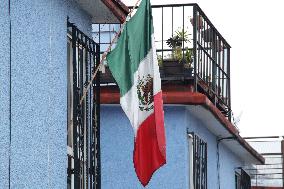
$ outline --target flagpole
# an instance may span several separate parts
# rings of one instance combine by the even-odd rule
[[[112,46],[116,41],[118,38],[124,27],[127,22],[127,17],[132,14],[132,13],[134,10],[138,5],[138,3],[142,0],[137,0],[137,1],[134,6],[131,10],[129,14],[127,16],[124,22],[121,26],[119,31],[117,33],[113,40],[112,40],[110,45],[108,46],[107,50],[103,53],[102,58],[99,64],[96,69],[91,78],[88,82],[88,84],[85,89],[84,87],[82,98],[81,96],[80,102],[80,106],[83,102],[84,98],[85,98],[87,93],[91,86],[93,81],[95,78],[100,67],[103,63],[103,62],[105,59],[107,55],[110,51]]]

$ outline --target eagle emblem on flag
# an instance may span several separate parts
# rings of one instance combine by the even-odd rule
[[[138,77],[137,92],[138,97],[139,101],[139,109],[142,111],[149,111],[153,109],[154,107],[154,102],[153,104],[154,99],[153,92],[153,77],[149,74],[145,76],[142,76],[142,78]]]
[[[114,49],[108,53],[107,58],[108,65],[119,87],[120,95],[120,101],[121,107],[130,121],[133,128],[135,138],[134,139],[133,162],[136,174],[139,180],[144,187],[148,184],[154,172],[166,163],[166,151],[165,146],[166,144],[164,122],[163,97],[161,86],[161,81],[156,53],[152,15],[150,0],[142,0],[136,12],[125,25]]]

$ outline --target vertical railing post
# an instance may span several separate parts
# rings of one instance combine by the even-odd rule
[[[164,60],[164,10],[162,6],[162,22],[161,20],[162,24],[162,64]],[[159,76],[162,77],[162,76],[163,75]]]
[[[217,97],[216,97],[218,94],[216,88],[217,66],[217,43],[218,43],[217,39],[217,35],[215,29],[210,26],[209,32],[211,36],[212,34],[212,43],[211,47],[213,52],[212,56],[213,60],[211,61],[212,63],[211,69],[213,69],[209,71],[211,72],[212,70],[212,90],[214,91],[214,95],[213,95],[214,97],[213,102],[216,107],[216,101]]]
[[[97,129],[96,123],[97,125],[96,118],[97,113],[96,110],[96,89],[96,84],[94,80],[92,83],[92,95],[93,93],[92,99],[93,97],[92,104],[92,143],[92,147],[91,152],[92,160],[91,164],[92,164],[91,170],[92,168],[92,188],[90,189],[96,189],[98,188],[97,183],[98,183],[97,172],[97,160],[96,156],[97,152],[96,153],[97,148],[96,143],[97,145],[96,138],[97,140],[96,133],[96,127]],[[97,57],[96,53],[97,51],[96,47],[94,43],[92,43],[93,53],[93,57],[92,55],[93,61],[93,65],[92,72],[93,74],[96,67]]]
[[[89,121],[90,117],[89,112],[89,107],[90,109],[89,102],[90,90],[88,90],[88,94],[86,95],[85,104],[86,123],[85,126],[85,134],[86,142],[85,140],[86,147],[85,145],[86,153],[86,160],[85,158],[86,164],[85,170],[86,172],[86,177],[85,181],[87,189],[89,186],[89,155],[88,151],[89,147]],[[84,42],[86,46],[84,53],[85,59],[84,58],[85,66],[85,81],[86,83],[89,79],[89,75],[92,73],[89,73],[89,67],[88,54],[92,53],[90,51],[90,49],[88,44],[89,42],[85,36],[85,40]]]
[[[194,5],[193,8],[193,52],[194,58],[193,56],[194,66],[194,92],[197,92],[197,5]]]
[[[184,54],[185,48],[185,20],[184,16],[185,18],[185,13],[184,6],[181,7],[183,7],[182,14],[182,58],[183,62],[182,60],[183,68],[184,71],[184,64],[187,63],[183,60],[185,60],[185,52]]]
[[[284,189],[284,137],[281,142],[281,147],[282,161],[282,186]]]
[[[101,189],[101,165],[100,146],[100,72],[98,72],[96,76],[95,84],[95,88],[96,92],[94,95],[96,96],[96,107],[96,116],[95,114],[96,120],[96,160],[97,164],[96,165],[96,189]],[[95,51],[96,59],[96,67],[99,66],[100,60],[100,47],[97,43],[96,46],[96,53]]]
[[[228,101],[227,99],[228,107],[228,119],[231,121],[232,114],[231,109],[231,91],[230,84],[231,86],[231,81],[230,76],[231,78],[230,71],[230,47],[228,47],[227,58],[227,79],[228,77],[227,82],[227,89],[225,89],[229,92],[227,92],[228,96],[227,95]]]
[[[77,56],[76,51],[77,47],[77,32],[75,27],[73,24],[72,29],[72,47],[73,53],[72,51],[73,61],[73,96],[74,94],[73,101],[73,140],[74,160],[74,188],[80,188],[80,165],[78,149],[79,148],[77,140],[78,136],[77,129],[78,131],[79,119],[78,121],[79,101],[79,93],[77,83]]]

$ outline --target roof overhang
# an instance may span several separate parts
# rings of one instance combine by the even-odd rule
[[[264,158],[252,147],[240,136],[238,131],[229,121],[223,120],[223,115],[219,115],[219,113],[214,110],[208,102],[201,103],[203,104],[192,106],[187,106],[187,109],[198,119],[204,123],[208,130],[210,130],[213,134],[217,136],[219,140],[218,140],[220,144],[223,144],[231,151],[243,161],[247,164],[264,164]]]
[[[223,144],[237,156],[241,158],[245,163],[252,164],[264,164],[266,159],[262,156],[240,136],[237,129],[204,94],[199,93],[191,91],[189,86],[185,86],[181,87],[177,86],[163,86],[163,98],[164,104],[171,104],[188,105],[187,108],[196,118],[203,122],[206,127],[215,135],[219,138],[219,142]],[[117,88],[113,86],[107,87],[102,87],[101,92],[101,104],[119,104],[119,100],[120,96]]]
[[[95,23],[123,23],[129,11],[128,7],[125,5],[119,0],[76,0],[76,1],[80,6],[80,7],[88,13],[92,18],[92,22]]]

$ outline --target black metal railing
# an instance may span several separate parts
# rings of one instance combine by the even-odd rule
[[[193,18],[194,21],[193,25],[194,51],[194,68],[195,66],[194,82],[197,90],[199,90],[198,87],[200,87],[200,90],[207,94],[207,95],[216,106],[226,115],[230,118],[231,116],[230,79],[230,46],[217,30],[214,26],[199,7],[200,6],[195,5],[194,8]]]
[[[282,137],[276,136],[266,136],[264,137],[250,137],[246,138],[249,144],[257,150],[265,159],[265,164],[257,164],[252,166],[248,166],[244,169],[251,175],[251,185],[257,187],[275,187],[284,188],[284,141]]]
[[[96,77],[81,105],[80,100],[83,95],[83,91],[91,77],[92,74],[98,65],[100,60],[100,46],[82,32],[73,24],[68,22],[68,70],[68,137],[68,157],[67,184],[68,188],[89,189],[100,189],[100,117],[100,77]]]
[[[204,141],[198,136],[192,132],[189,132],[190,137],[192,140],[192,155],[193,165],[192,169],[193,169],[192,173],[193,179],[193,185],[195,189],[207,189],[207,143]]]
[[[153,24],[155,29],[155,40],[161,76],[163,83],[176,82],[185,82],[193,85],[195,92],[200,92],[204,94],[231,120],[231,105],[230,82],[230,46],[214,26],[197,4],[172,4],[170,5],[152,5]],[[93,33],[98,43],[102,43],[104,45],[108,45],[112,35],[110,33],[115,34],[114,27],[118,28],[119,24],[102,25],[94,24]],[[109,71],[106,66],[105,74],[102,74],[102,84],[114,83]],[[111,32],[107,33],[105,29]]]

